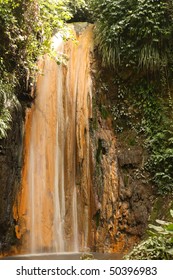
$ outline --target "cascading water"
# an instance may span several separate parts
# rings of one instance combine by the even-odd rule
[[[87,246],[89,210],[86,205],[83,217],[84,226],[78,225],[82,222],[78,215],[80,200],[79,196],[81,192],[76,183],[77,166],[84,162],[86,171],[86,179],[82,181],[84,185],[90,184],[89,179],[89,123],[91,99],[90,54],[90,49],[92,38],[92,28],[90,25],[81,36],[81,34],[76,35],[78,42],[75,43],[71,40],[64,43],[60,35],[54,36],[52,45],[58,56],[64,54],[67,56],[67,62],[59,65],[47,55],[39,61],[39,73],[37,83],[37,95],[33,107],[27,114],[25,140],[25,152],[22,184],[22,188],[19,201],[14,216],[18,223],[16,227],[16,235],[23,239],[25,251],[32,253],[55,252],[74,252],[79,251],[82,247]]]

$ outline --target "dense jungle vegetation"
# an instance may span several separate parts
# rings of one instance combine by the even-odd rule
[[[115,131],[120,134],[126,125],[138,135],[143,135],[145,139],[145,146],[150,156],[145,164],[146,170],[150,172],[152,182],[156,186],[159,196],[173,193],[173,104],[172,96],[173,82],[173,0],[78,0],[74,1],[58,0],[14,0],[0,0],[0,32],[1,36],[0,43],[0,139],[6,137],[11,121],[11,107],[19,105],[19,100],[30,98],[29,93],[33,84],[33,76],[37,70],[36,63],[38,56],[50,51],[50,38],[55,31],[61,31],[65,37],[67,31],[66,22],[77,20],[87,20],[95,23],[95,43],[103,67],[113,72],[114,82],[118,88],[118,104],[113,104],[111,111],[116,124]],[[161,221],[161,226],[153,228],[152,236],[135,250],[132,258],[164,258],[169,259],[173,254],[172,250],[173,238],[172,234],[173,228],[171,223]]]
[[[81,5],[84,2],[80,0],[68,1],[60,0],[49,0],[45,1],[41,0],[0,0],[0,32],[1,36],[0,41],[0,139],[6,137],[8,128],[10,127],[11,117],[10,111],[13,106],[18,106],[19,104],[18,100],[26,98],[29,98],[29,92],[32,86],[33,77],[37,69],[36,63],[38,56],[48,52],[50,53],[50,46],[52,34],[56,30],[62,32],[65,38],[67,30],[65,24],[72,16]]]
[[[103,65],[107,65],[114,68],[117,75],[115,83],[118,83],[120,95],[119,99],[124,99],[130,95],[131,100],[127,107],[133,107],[133,112],[137,107],[140,108],[141,118],[137,125],[132,124],[132,129],[137,129],[139,133],[144,133],[146,137],[146,145],[151,155],[150,159],[147,164],[147,168],[153,173],[153,180],[158,187],[160,193],[173,192],[173,159],[172,100],[172,82],[173,60],[173,10],[172,1],[157,1],[153,0],[143,1],[109,1],[101,0],[93,2],[95,15],[97,17],[96,32],[96,42],[98,46],[98,50],[102,57]],[[122,113],[128,122],[130,118],[128,110],[126,109],[119,112],[114,110],[115,118],[120,117]]]

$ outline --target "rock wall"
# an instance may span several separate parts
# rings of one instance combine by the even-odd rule
[[[145,232],[151,210],[153,198],[153,189],[149,182],[148,174],[144,170],[143,166],[146,155],[146,151],[142,147],[142,141],[137,142],[132,148],[126,141],[127,136],[131,133],[130,129],[119,135],[115,133],[113,116],[111,114],[111,106],[117,102],[115,97],[117,93],[115,89],[110,82],[110,78],[113,74],[110,69],[105,69],[100,67],[97,60],[92,64],[94,90],[93,91],[93,117],[90,123],[92,155],[92,170],[93,186],[91,207],[92,211],[91,217],[92,223],[92,234],[91,247],[93,251],[106,252],[116,252],[123,253],[127,252],[141,239]]]
[[[23,135],[23,125],[22,108],[17,108],[19,109],[14,108],[12,114],[12,128],[8,131],[8,135],[5,139],[0,141],[0,251],[7,251],[16,243],[15,228],[15,223],[13,217],[13,211],[12,211],[15,198],[17,192],[20,184],[21,175],[22,157]]]

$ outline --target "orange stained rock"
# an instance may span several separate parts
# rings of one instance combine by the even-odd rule
[[[17,195],[17,197],[15,203],[13,207],[13,214],[14,220],[18,223],[15,227],[16,236],[19,240],[25,232],[26,234],[27,228],[27,218],[28,220],[27,214],[28,194],[28,186],[26,180],[26,176],[28,167],[27,162],[28,164],[28,154],[29,150],[26,148],[29,146],[30,140],[31,123],[32,117],[32,112],[33,111],[29,110],[26,112],[25,123],[25,128],[24,147],[24,152],[25,156],[24,159],[24,163],[22,173],[22,182],[20,191]]]

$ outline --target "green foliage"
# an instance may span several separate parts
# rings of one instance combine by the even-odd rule
[[[172,13],[172,1],[162,0],[158,1],[148,0],[93,0],[91,5],[94,10],[94,14],[96,21],[96,40],[98,47],[98,49],[102,56],[103,64],[126,69],[130,68],[136,71],[140,68],[147,71],[154,71],[159,70],[161,66],[168,66],[170,54],[172,55],[173,34]]]
[[[5,66],[8,71],[21,71],[21,68],[33,68],[35,62],[39,55],[49,51],[50,46],[51,42],[51,38],[55,28],[62,31],[64,27],[64,21],[68,20],[71,15],[63,0],[59,1],[55,0],[49,0],[45,1],[41,0],[18,0],[14,1],[8,0],[1,4],[0,12],[0,16],[2,40],[0,46],[0,51],[4,60]]]
[[[133,87],[133,93],[135,97],[134,110],[138,110],[142,117],[136,127],[139,133],[144,133],[145,137],[145,145],[150,155],[148,160],[145,165],[145,167],[152,175],[152,180],[158,188],[158,193],[164,194],[166,193],[173,192],[173,133],[172,108],[169,107],[169,101],[168,104],[163,104],[164,100],[158,96],[158,89],[155,83],[141,81]]]
[[[92,19],[92,11],[89,4],[90,0],[77,0],[79,1],[74,0],[69,2],[69,7],[73,15],[69,22],[93,22]]]
[[[153,175],[153,180],[158,187],[159,187],[158,192],[162,194],[164,193],[173,192],[173,175],[172,177],[173,171],[173,131],[172,126],[170,127],[168,123],[166,128],[165,130],[159,131],[154,135],[150,133],[147,142],[148,147],[151,149],[151,156],[148,161],[146,166],[150,170]]]
[[[93,9],[96,22],[96,43],[104,66],[113,66],[115,70],[116,102],[112,105],[111,109],[115,125],[115,129],[118,133],[129,128],[141,135],[145,138],[145,145],[148,151],[149,158],[144,167],[151,173],[153,182],[158,188],[158,192],[164,194],[164,193],[173,192],[173,122],[172,84],[173,64],[173,2],[170,0],[162,0],[158,1],[152,0],[91,0],[91,6]]]
[[[124,258],[129,259],[133,260],[136,259],[145,260],[149,259],[154,260],[168,260],[173,259],[173,223],[171,222],[167,222],[160,220],[156,220],[157,225],[149,225],[150,230],[149,231],[150,237],[143,241],[133,249],[131,253]],[[173,216],[173,210],[170,211],[172,218]]]
[[[0,32],[1,36],[0,47],[0,124],[0,137],[6,136],[6,132],[10,125],[11,118],[10,113],[10,106],[14,107],[14,92],[19,99],[25,91],[25,81],[28,76],[34,76],[35,71],[37,70],[36,63],[39,56],[50,52],[51,38],[54,32],[61,31],[65,35],[66,32],[65,23],[71,16],[69,8],[69,1],[61,0],[49,0],[45,1],[41,0],[0,0]],[[75,3],[79,2],[76,0]]]
[[[10,112],[12,102],[14,107],[14,105],[17,106],[18,104],[18,102],[16,97],[14,94],[14,89],[11,84],[6,81],[8,80],[1,80],[0,78],[0,139],[1,139],[7,136],[7,131],[10,127],[11,119],[11,114]]]
[[[116,75],[113,82],[116,86],[117,90],[116,89],[117,93],[116,96],[117,100],[111,107],[111,112],[113,117],[115,130],[116,133],[122,132],[127,128],[135,129],[134,128],[134,121],[132,111],[131,113],[131,108],[133,108],[130,98],[130,90],[125,84],[123,80],[121,79]]]

